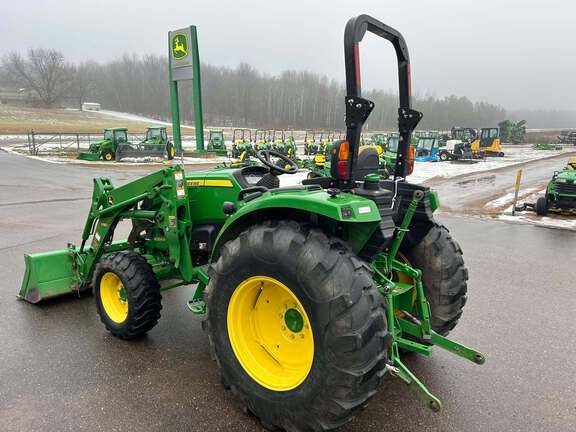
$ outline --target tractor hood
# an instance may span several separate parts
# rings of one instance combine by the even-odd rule
[[[571,170],[565,169],[558,174],[556,178],[556,181],[564,181],[570,183],[576,183],[576,170]]]

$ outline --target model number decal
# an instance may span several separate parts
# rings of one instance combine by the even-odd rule
[[[371,208],[368,206],[362,206],[364,207],[359,207],[358,212],[360,214],[366,214],[371,212]]]

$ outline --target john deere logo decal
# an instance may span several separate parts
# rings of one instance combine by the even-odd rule
[[[185,34],[177,34],[172,37],[172,54],[174,59],[180,60],[188,56],[188,42],[187,38]]]

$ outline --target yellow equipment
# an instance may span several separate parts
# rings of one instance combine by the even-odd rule
[[[471,150],[474,156],[492,156],[503,157],[504,155],[501,145],[500,134],[499,128],[482,128],[480,134],[471,142]]]

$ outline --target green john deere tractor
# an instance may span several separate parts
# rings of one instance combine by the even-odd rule
[[[215,153],[219,156],[226,156],[227,154],[223,130],[209,130],[209,140],[207,150]]]
[[[552,178],[548,183],[544,196],[537,199],[534,209],[538,215],[545,216],[550,212],[576,215],[576,156],[568,160],[567,166],[561,172],[555,172]]]
[[[137,144],[126,142],[118,142],[115,158],[118,162],[124,158],[140,158],[144,157],[165,158],[171,161],[175,156],[175,149],[173,144],[169,139],[166,127],[162,126],[154,126],[147,129],[146,135],[144,140]]]
[[[254,149],[252,143],[252,137],[251,130],[247,129],[234,129],[233,132],[232,142],[231,157],[238,159],[243,159],[248,158],[254,154]]]
[[[103,140],[90,144],[89,148],[87,152],[80,152],[77,157],[78,160],[94,161],[102,160],[107,161],[114,161],[118,146],[128,142],[127,129],[122,127],[120,128],[110,128],[104,129],[104,133]]]
[[[200,315],[225,386],[232,389],[267,428],[297,431],[322,431],[342,426],[360,412],[389,375],[398,377],[422,394],[426,407],[439,412],[442,404],[401,360],[405,351],[430,356],[436,346],[479,365],[486,361],[482,354],[446,337],[458,323],[467,299],[467,272],[460,248],[447,229],[432,216],[439,205],[438,195],[427,187],[405,181],[413,166],[408,159],[410,136],[423,114],[411,108],[408,50],[400,33],[365,14],[349,20],[345,32],[346,98],[346,139],[335,144],[330,154],[331,176],[305,180],[300,186],[279,187],[279,175],[296,173],[297,166],[289,157],[268,149],[256,152],[260,165],[187,172],[177,164],[118,187],[105,177],[95,178],[92,201],[79,246],[70,245],[63,250],[25,255],[26,271],[19,298],[34,303],[63,294],[93,291],[97,313],[110,333],[122,339],[134,339],[152,330],[160,318],[163,291],[181,286],[194,286],[188,306],[190,312]],[[367,30],[390,41],[396,49],[399,75],[399,132],[401,137],[392,179],[383,181],[374,173],[379,161],[359,159],[359,141],[362,128],[375,104],[361,97],[358,46]],[[129,220],[133,226],[127,238],[116,238],[115,230],[121,220]]]

